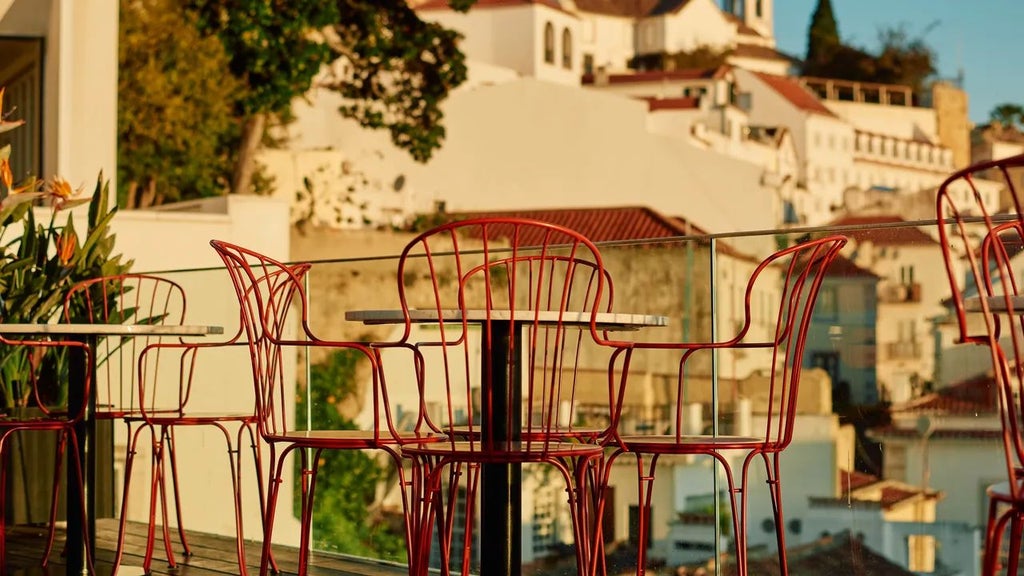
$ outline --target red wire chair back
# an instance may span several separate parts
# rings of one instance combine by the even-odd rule
[[[994,574],[998,567],[999,545],[1006,522],[1013,520],[1010,542],[1011,573],[1016,571],[1020,542],[1021,506],[1024,502],[1024,414],[1024,365],[1024,309],[1014,299],[1021,294],[1016,261],[1024,244],[1024,221],[1021,196],[1024,179],[1024,154],[1013,157],[976,164],[954,173],[940,186],[936,199],[936,213],[940,243],[951,293],[950,304],[957,323],[957,343],[984,346],[989,355],[996,385],[990,392],[992,401],[998,401],[1008,482],[988,487],[989,505],[983,574]],[[980,313],[968,313],[967,299],[976,299]],[[999,504],[1009,505],[1009,512],[996,514]],[[1008,213],[999,213],[1000,204],[1008,200]]]
[[[759,412],[766,414],[763,430],[755,435],[763,441],[760,452],[768,453],[782,451],[792,440],[805,345],[815,303],[827,270],[847,241],[844,237],[832,236],[795,245],[776,252],[759,263],[751,274],[743,294],[741,323],[732,337],[718,342],[690,343],[684,342],[624,344],[612,366],[620,365],[621,377],[618,386],[610,389],[614,411],[613,436],[618,443],[629,444],[629,439],[623,440],[623,430],[629,428],[629,436],[643,437],[643,433],[623,425],[623,414],[633,407],[633,422],[637,421],[636,406],[629,407],[627,402],[636,401],[637,395],[627,388],[634,349],[676,350],[677,359],[663,404],[671,412],[639,427],[659,435],[670,429],[675,443],[692,448],[694,434],[701,435],[703,430],[694,428],[693,418],[702,416],[689,410],[695,398],[703,397],[687,389],[695,384],[710,386],[710,354],[717,350],[743,350],[749,363],[756,357],[758,366],[762,367],[757,396],[765,404]],[[760,307],[756,314],[751,303],[770,299],[776,306]],[[639,384],[634,377],[631,387]]]
[[[442,225],[415,237],[402,252],[398,266],[399,294],[406,322],[402,342],[416,347],[424,366],[422,392],[430,425],[435,432],[462,432],[448,435],[452,443],[466,439],[470,451],[501,458],[503,452],[522,449],[543,451],[552,442],[574,435],[579,368],[598,332],[593,314],[611,307],[611,287],[597,247],[582,235],[555,225],[525,219],[494,218],[466,220]],[[428,313],[439,320],[436,325],[413,334],[414,315]],[[494,380],[509,383],[505,391],[492,389]],[[493,416],[500,411],[507,413],[503,422]]]
[[[246,248],[219,241],[211,241],[213,247],[225,262],[240,304],[241,320],[250,350],[255,388],[260,434],[266,437],[283,437],[295,428],[290,407],[294,405],[285,385],[285,370],[289,369],[280,344],[290,337],[289,330],[295,329],[292,303],[297,299],[302,327],[307,327],[307,313],[302,279],[310,268],[309,264],[289,266]]]
[[[1010,158],[973,165],[950,176],[939,188],[936,201],[936,216],[939,221],[938,232],[948,280],[951,290],[951,303],[959,328],[959,343],[987,344],[990,335],[998,338],[999,323],[989,312],[987,302],[982,302],[984,317],[972,315],[969,319],[965,307],[965,298],[978,296],[985,281],[986,270],[982,261],[982,244],[1002,222],[1021,221],[1021,183],[1024,176],[1024,154]],[[1000,215],[996,212],[1003,197],[1009,197],[1011,214]],[[997,276],[1004,277],[1012,271],[998,267]],[[1001,292],[1005,289],[999,286],[1000,278],[996,278],[994,287]],[[993,318],[998,324],[986,324]],[[976,321],[985,317],[985,323]]]
[[[102,324],[140,324],[155,325],[183,323],[186,310],[186,300],[183,288],[171,279],[145,274],[122,274],[95,278],[77,283],[71,287],[64,300],[63,321]],[[160,370],[160,351],[145,355],[145,366],[137,366],[141,354],[149,345],[160,341],[162,337],[154,335],[138,335],[129,337],[107,336],[99,340],[96,347],[96,398],[97,414],[106,417],[120,417],[146,408],[154,411],[168,405],[175,409],[183,400],[179,395],[188,391],[175,387],[168,398],[157,396],[157,387],[151,387],[147,399],[138,396],[140,375],[152,377]]]
[[[351,349],[359,349],[363,354],[372,356],[372,352],[356,343],[341,343],[322,340],[315,335],[309,325],[308,302],[302,280],[311,264],[288,265],[246,248],[216,240],[210,243],[225,262],[241,305],[242,322],[250,349],[256,393],[260,432],[266,438],[283,438],[297,429],[291,415],[294,408],[291,393],[286,385],[285,370],[295,371],[283,353],[282,346],[300,346],[342,344]],[[372,376],[373,390],[369,400],[372,404],[373,424],[365,430],[374,434],[365,447],[392,443],[400,434],[394,424],[395,407],[391,406],[374,367]],[[298,329],[298,337],[290,337],[290,331]],[[293,309],[299,312],[298,317],[292,314]]]

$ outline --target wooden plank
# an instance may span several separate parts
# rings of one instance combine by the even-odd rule
[[[176,529],[172,531],[172,542],[178,564],[177,569],[171,569],[164,555],[162,538],[158,527],[154,558],[151,568],[154,576],[214,576],[239,574],[234,538],[188,531],[187,536],[193,555],[183,559]],[[45,527],[35,526],[8,527],[6,567],[8,576],[28,576],[62,574],[64,565],[61,554],[64,544],[64,532],[60,530],[47,567],[43,568],[40,562],[46,531]],[[311,576],[395,576],[408,574],[405,566],[372,560],[366,560],[323,553],[311,554]],[[129,522],[126,529],[122,567],[118,574],[124,576],[140,575],[146,541],[146,524]],[[111,575],[119,521],[113,519],[97,520],[96,549],[96,572],[102,576]],[[296,574],[298,553],[295,548],[275,545],[273,551],[283,574]],[[261,549],[259,541],[246,541],[246,563],[249,574],[258,574]]]

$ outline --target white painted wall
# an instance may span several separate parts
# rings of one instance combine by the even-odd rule
[[[702,46],[706,46],[716,49],[722,49],[734,43],[736,31],[735,25],[727,20],[720,9],[713,0],[691,0],[677,12],[658,17],[664,21],[665,37],[659,49],[669,53],[694,50]]]
[[[132,269],[137,272],[221,266],[221,261],[209,244],[210,239],[227,240],[284,260],[289,258],[288,203],[276,200],[250,196],[233,196],[192,204],[196,211],[123,211],[114,216],[113,229],[117,236],[116,250],[136,262]],[[233,536],[235,532],[233,504],[225,444],[220,432],[206,431],[183,431],[178,437],[178,455],[183,493],[184,522],[188,529]],[[235,350],[218,352],[200,365],[194,396],[198,409],[224,410],[233,407],[244,410],[252,408],[252,372],[247,349],[240,347]],[[221,270],[167,274],[184,285],[188,296],[187,323],[222,325],[230,335],[238,326],[238,304],[226,272]],[[260,534],[261,524],[251,452],[243,452],[244,523],[248,537],[256,538]],[[144,446],[136,460],[138,466],[131,489],[129,519],[146,522],[148,510],[148,446]],[[298,525],[291,513],[291,480],[283,486],[274,541],[294,545],[298,543]],[[118,445],[125,441],[123,426],[116,426],[119,436]],[[123,459],[123,448],[115,448],[115,457]]]
[[[109,178],[116,177],[116,115],[118,6],[108,0],[14,0],[5,11],[0,9],[0,35],[43,38],[45,42],[43,67],[45,84],[43,111],[43,175],[60,174],[76,188],[81,185],[91,186],[100,170]]]
[[[386,183],[403,173],[418,208],[430,210],[436,201],[445,201],[449,210],[644,205],[669,215],[681,215],[712,231],[768,228],[772,226],[770,195],[761,194],[760,167],[699,149],[678,139],[649,133],[645,103],[525,78],[512,82],[453,93],[445,108],[447,135],[445,145],[428,165],[415,164],[405,152],[394,148],[383,133],[370,132],[321,111],[336,109],[331,94],[317,94],[311,107],[301,103],[296,107],[295,144],[303,148],[309,123],[322,123],[317,144],[343,148],[354,157],[367,158],[366,171]],[[741,202],[751,208],[739,213],[731,208]]]
[[[580,30],[581,30],[580,49],[581,54],[592,54],[594,63],[594,72],[603,67],[607,72],[627,71],[627,63],[634,54],[634,26],[631,20],[625,17],[609,16],[597,14],[579,13],[581,19]]]

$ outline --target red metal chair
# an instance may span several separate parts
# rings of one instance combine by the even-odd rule
[[[958,343],[986,346],[999,388],[1000,410],[1008,479],[987,489],[989,500],[983,574],[992,575],[999,571],[1001,541],[1007,522],[1011,525],[1009,556],[1009,573],[1017,573],[1024,523],[1024,423],[1021,413],[1024,388],[1024,310],[1013,298],[1021,294],[1015,270],[1021,267],[1012,261],[1024,245],[1024,220],[1021,209],[1021,184],[1024,173],[1024,155],[973,165],[950,176],[939,188],[936,203],[939,236],[951,292],[951,306],[959,328]],[[979,297],[981,314],[968,314],[966,300]],[[1009,213],[998,213],[999,204],[1009,198]]]
[[[283,477],[292,470],[285,466],[289,454],[298,453],[301,465],[301,528],[298,573],[307,574],[310,548],[310,532],[318,468],[323,450],[383,450],[396,464],[403,496],[411,494],[402,463],[400,444],[425,439],[414,432],[399,431],[395,426],[386,390],[380,383],[379,354],[366,343],[325,340],[316,336],[309,327],[306,294],[295,268],[248,249],[215,239],[211,244],[224,262],[236,290],[252,363],[258,431],[271,450],[269,466],[271,473],[264,527],[261,575],[266,575],[272,561],[270,555],[276,506]],[[294,392],[287,387],[286,362],[288,348],[296,348],[309,352],[313,349],[350,350],[359,355],[370,369],[372,381],[373,426],[367,429],[349,430],[310,430],[295,428],[292,399]],[[299,336],[291,337],[288,328],[298,323]],[[291,315],[293,299],[299,311],[298,319]],[[410,547],[408,551],[411,567],[415,555]],[[404,500],[405,510],[411,505]]]
[[[496,218],[459,221],[437,227],[415,237],[401,253],[398,270],[399,291],[405,322],[404,332],[396,345],[413,350],[422,379],[420,386],[427,409],[426,430],[445,437],[443,441],[403,446],[402,453],[417,462],[424,504],[412,522],[420,574],[426,574],[433,535],[437,526],[443,573],[460,567],[463,573],[471,571],[475,505],[480,471],[484,472],[481,521],[487,549],[479,571],[496,573],[515,563],[518,518],[507,494],[522,489],[516,478],[519,464],[543,464],[554,468],[566,486],[579,573],[585,573],[590,562],[592,534],[597,524],[589,515],[589,475],[604,451],[594,440],[606,429],[578,425],[575,415],[579,367],[590,343],[594,349],[594,313],[608,309],[610,289],[598,249],[580,234],[558,226],[526,219]],[[467,512],[461,524],[466,536],[458,542],[454,523],[460,498]],[[429,323],[429,328],[413,331],[416,322]],[[452,551],[457,541],[462,550]]]
[[[241,491],[234,455],[240,453],[244,434],[248,433],[260,486],[261,506],[263,491],[259,445],[254,431],[255,415],[251,409],[197,412],[188,405],[194,396],[193,383],[200,356],[211,355],[216,348],[243,344],[240,327],[233,337],[221,342],[186,343],[176,338],[171,342],[159,337],[134,336],[130,338],[106,337],[98,343],[96,419],[123,420],[128,430],[118,541],[113,565],[119,566],[123,551],[130,489],[138,443],[147,430],[152,454],[148,535],[143,567],[148,574],[153,558],[158,501],[166,558],[171,567],[176,566],[171,540],[168,513],[167,480],[171,483],[179,537],[186,557],[191,555],[183,523],[174,437],[177,427],[212,427],[223,433],[227,444],[236,513],[237,547],[240,573],[246,573],[241,522]],[[102,323],[178,324],[184,322],[186,305],[185,292],[180,285],[166,278],[141,273],[91,279],[74,285],[66,296],[64,316],[67,321]],[[160,375],[161,364],[172,369]]]
[[[846,243],[845,237],[833,236],[796,245],[772,254],[755,268],[748,282],[743,301],[743,321],[732,338],[713,342],[606,342],[615,349],[608,373],[609,396],[613,409],[613,428],[606,441],[610,451],[604,463],[603,484],[607,486],[613,462],[624,453],[636,456],[639,500],[637,574],[645,574],[650,510],[658,460],[664,455],[706,455],[715,459],[724,470],[735,538],[737,574],[746,575],[746,548],[748,473],[751,465],[759,456],[764,462],[770,492],[782,575],[788,570],[785,551],[780,456],[792,439],[805,341],[815,301],[826,270]],[[766,416],[762,435],[707,435],[701,430],[693,430],[687,414],[689,389],[711,385],[711,356],[724,349],[743,349],[746,363],[761,357],[765,381]],[[626,429],[623,416],[635,407],[638,387],[647,385],[644,380],[656,366],[675,366],[667,378],[672,385],[667,409],[671,411],[658,420],[659,425]],[[751,305],[755,295],[759,301],[769,294],[778,307],[764,311],[761,318],[752,318]],[[743,456],[738,483],[735,478],[730,460],[734,456]],[[604,514],[604,501],[600,502],[597,515]]]
[[[57,462],[62,461],[65,454],[70,454],[77,478],[77,485],[68,489],[78,489],[84,537],[87,542],[90,537],[86,515],[82,464],[79,459],[78,440],[75,427],[82,419],[90,390],[88,368],[81,389],[71,386],[65,395],[53,391],[50,379],[68,379],[68,361],[81,361],[87,368],[91,365],[88,346],[84,342],[70,341],[21,339],[17,340],[0,337],[0,361],[9,365],[17,365],[22,376],[20,391],[13,395],[13,405],[9,406],[0,417],[0,460],[4,460],[9,441],[16,432],[50,431],[58,433]],[[6,553],[5,540],[6,473],[0,475],[0,566],[5,566]],[[49,522],[51,526],[41,564],[46,565],[54,540],[58,492],[55,487]],[[85,546],[86,560],[90,573],[95,573],[89,546]],[[54,486],[60,483],[61,471],[59,466],[55,471]],[[49,367],[59,367],[58,370],[45,373]],[[73,405],[82,406],[81,410],[71,410]],[[76,359],[71,356],[75,354],[81,355]],[[63,361],[58,361],[58,356],[63,356]]]

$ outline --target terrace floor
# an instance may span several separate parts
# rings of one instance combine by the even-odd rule
[[[238,575],[234,538],[189,532],[189,542],[194,554],[175,569],[170,568],[159,552],[155,555],[152,567],[152,575],[194,576]],[[8,527],[6,576],[64,575],[64,566],[58,551],[63,547],[63,533],[58,535],[59,540],[46,568],[41,567],[39,561],[46,532],[44,527],[26,526]],[[325,576],[396,576],[408,573],[404,566],[325,554],[312,554],[310,575]],[[142,574],[141,564],[144,553],[146,525],[130,522],[126,539],[125,555],[118,575],[131,576]],[[102,576],[111,575],[118,525],[116,519],[105,519],[97,521],[97,573]],[[295,547],[274,546],[275,556],[284,574],[296,574],[297,554]],[[248,573],[255,575],[259,572],[260,548],[257,542],[246,542]]]

